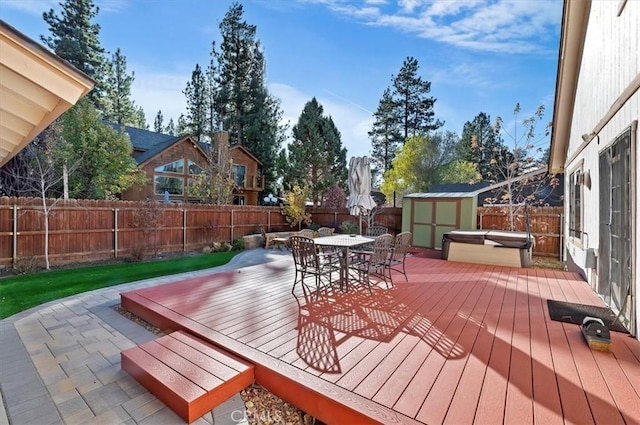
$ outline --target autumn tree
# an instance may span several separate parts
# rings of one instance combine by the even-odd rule
[[[387,199],[394,199],[394,192],[400,198],[407,193],[416,192],[427,192],[432,185],[440,182],[441,175],[448,165],[456,160],[455,155],[456,146],[458,139],[456,134],[448,131],[434,133],[429,136],[411,136],[400,149],[393,163],[392,169],[385,173],[381,189]]]
[[[221,133],[216,133],[213,138],[213,143],[205,144],[207,163],[204,169],[194,165],[198,169],[192,170],[194,176],[190,184],[189,190],[190,195],[194,196],[206,204],[227,205],[232,203],[235,184],[232,174],[232,163],[229,151],[228,139]]]
[[[290,167],[288,179],[299,186],[308,186],[313,204],[319,206],[327,189],[339,182],[346,181],[347,176],[346,159],[346,149],[342,146],[340,134],[331,117],[323,116],[323,108],[314,97],[305,105],[296,125],[292,129],[292,141],[288,147]]]
[[[532,114],[521,118],[521,107],[518,102],[513,109],[513,128],[507,128],[499,115],[496,119],[493,128],[495,132],[506,140],[511,149],[507,150],[495,149],[491,152],[489,177],[492,183],[501,182],[505,183],[493,192],[493,197],[487,199],[486,202],[505,205],[508,209],[509,221],[509,230],[515,230],[515,217],[524,204],[532,204],[544,202],[540,197],[541,192],[549,195],[550,191],[541,190],[548,186],[557,185],[557,179],[546,172],[546,167],[542,160],[543,150],[548,144],[547,138],[550,132],[550,123],[541,131],[538,126],[544,118],[545,109],[544,105],[539,106]]]

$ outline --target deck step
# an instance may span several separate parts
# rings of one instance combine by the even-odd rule
[[[186,421],[190,423],[197,419],[254,382],[254,366],[239,358],[211,344],[182,331],[177,331],[168,335],[121,352],[121,363],[124,370]]]

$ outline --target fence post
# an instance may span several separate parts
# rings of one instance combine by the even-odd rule
[[[483,228],[483,214],[484,213],[480,212],[480,230],[484,229]]]
[[[18,228],[18,207],[15,203],[13,206],[13,231],[12,246],[13,250],[12,257],[12,265],[14,269],[16,267],[17,259],[17,240],[18,232],[17,234]]]
[[[187,242],[187,211],[185,207],[183,207],[183,218],[182,222],[183,228],[183,252],[186,252]]]
[[[563,213],[560,214],[559,229],[559,258],[562,263],[564,261],[564,257],[563,240],[564,223],[563,219],[564,215]]]
[[[271,230],[271,211],[269,210],[267,211],[268,215],[268,230],[266,231],[270,232]]]
[[[233,230],[234,224],[234,211],[235,210],[231,209],[230,216],[230,242],[233,242],[234,228]]]
[[[114,214],[114,258],[118,258],[118,208],[113,208]]]

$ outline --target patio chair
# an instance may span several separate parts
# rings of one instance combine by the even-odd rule
[[[372,278],[378,278],[378,281],[384,281],[388,289],[389,283],[387,280],[386,270],[388,258],[393,241],[393,236],[387,233],[377,237],[373,244],[373,250],[369,252],[365,251],[358,251],[357,255],[351,258],[349,269],[357,275],[359,283],[366,283],[371,295]]]
[[[368,227],[365,233],[366,236],[377,237],[388,233],[388,228],[384,226],[377,225],[373,225]],[[373,242],[362,246],[360,250],[363,251],[373,251]]]
[[[405,266],[405,260],[412,241],[412,233],[408,231],[397,234],[389,256],[386,263],[386,268],[389,274],[389,278],[393,286],[392,274],[391,276],[391,271],[397,271],[403,274],[407,282],[408,282]]]
[[[315,231],[311,229],[302,229],[296,234],[299,236],[301,236],[313,239],[315,236]]]
[[[388,228],[384,226],[378,225],[373,225],[369,227],[368,227],[366,231],[366,236],[380,236],[388,233]]]
[[[326,255],[318,252],[313,239],[298,235],[294,235],[289,239],[295,266],[295,273],[294,284],[291,292],[294,293],[296,285],[300,282],[305,287],[315,290],[316,296],[318,300],[321,289],[329,287],[332,281],[331,276],[333,272],[339,272],[340,268],[340,263],[336,256]]]
[[[334,230],[333,228],[325,227],[320,227],[317,232],[319,237],[330,236],[334,234]]]

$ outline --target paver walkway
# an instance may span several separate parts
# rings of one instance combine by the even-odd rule
[[[117,313],[111,308],[120,302],[120,292],[177,281],[210,273],[213,269],[208,269],[106,288],[51,302],[31,309],[0,321],[0,389],[3,403],[0,403],[0,424],[76,424],[80,423],[131,424],[185,423],[180,418],[120,368],[120,351],[156,338],[154,334]],[[238,394],[194,423],[199,424],[246,424],[242,399]],[[253,249],[244,252],[233,258],[231,262],[214,270],[230,270],[267,262],[289,260],[290,253]]]

